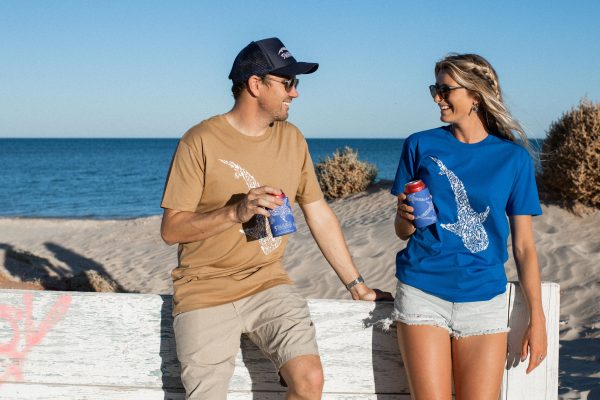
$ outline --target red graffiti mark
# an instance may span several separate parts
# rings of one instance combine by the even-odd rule
[[[54,326],[58,322],[62,319],[69,309],[72,297],[68,295],[62,295],[55,302],[44,318],[37,327],[34,325],[33,314],[33,294],[29,293],[23,295],[23,307],[21,308],[0,304],[0,320],[4,320],[8,325],[11,336],[8,342],[0,344],[0,356],[7,357],[9,364],[4,370],[4,374],[0,378],[0,384],[8,381],[11,376],[14,377],[14,381],[18,382],[23,380],[22,368],[21,367],[24,360],[33,347],[40,343],[47,334]]]

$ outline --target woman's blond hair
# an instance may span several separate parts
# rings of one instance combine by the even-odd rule
[[[482,120],[488,132],[511,141],[516,141],[515,132],[526,149],[531,150],[526,134],[518,121],[513,118],[504,103],[497,73],[486,59],[476,54],[461,54],[451,53],[435,64],[435,76],[441,71],[445,71],[461,86],[465,88],[480,101],[479,110]]]

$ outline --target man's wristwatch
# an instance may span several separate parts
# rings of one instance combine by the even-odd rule
[[[359,274],[359,276],[354,280],[345,285],[347,290],[349,290],[353,287],[361,283],[364,283],[364,281],[363,277]]]

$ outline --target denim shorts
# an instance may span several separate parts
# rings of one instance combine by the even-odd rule
[[[447,330],[452,337],[458,338],[479,335],[508,332],[508,304],[507,293],[503,293],[487,301],[467,302],[450,302],[433,295],[424,292],[414,287],[398,281],[392,319],[408,325],[428,325],[437,326]]]

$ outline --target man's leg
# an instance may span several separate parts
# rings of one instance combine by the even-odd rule
[[[319,355],[305,355],[293,358],[284,364],[279,371],[289,388],[286,398],[290,400],[311,399],[320,399],[324,382],[323,371]]]
[[[246,325],[245,329],[249,338],[272,360],[288,387],[287,399],[320,399],[323,386],[323,372],[318,352],[315,329],[311,320],[307,302],[292,285],[278,285],[234,304],[240,307]]]
[[[226,399],[229,381],[233,373],[235,364],[235,358],[240,346],[241,324],[231,303],[224,305],[196,310],[176,315],[174,322],[174,328],[178,358],[182,369],[181,378],[186,391],[186,399]]]

